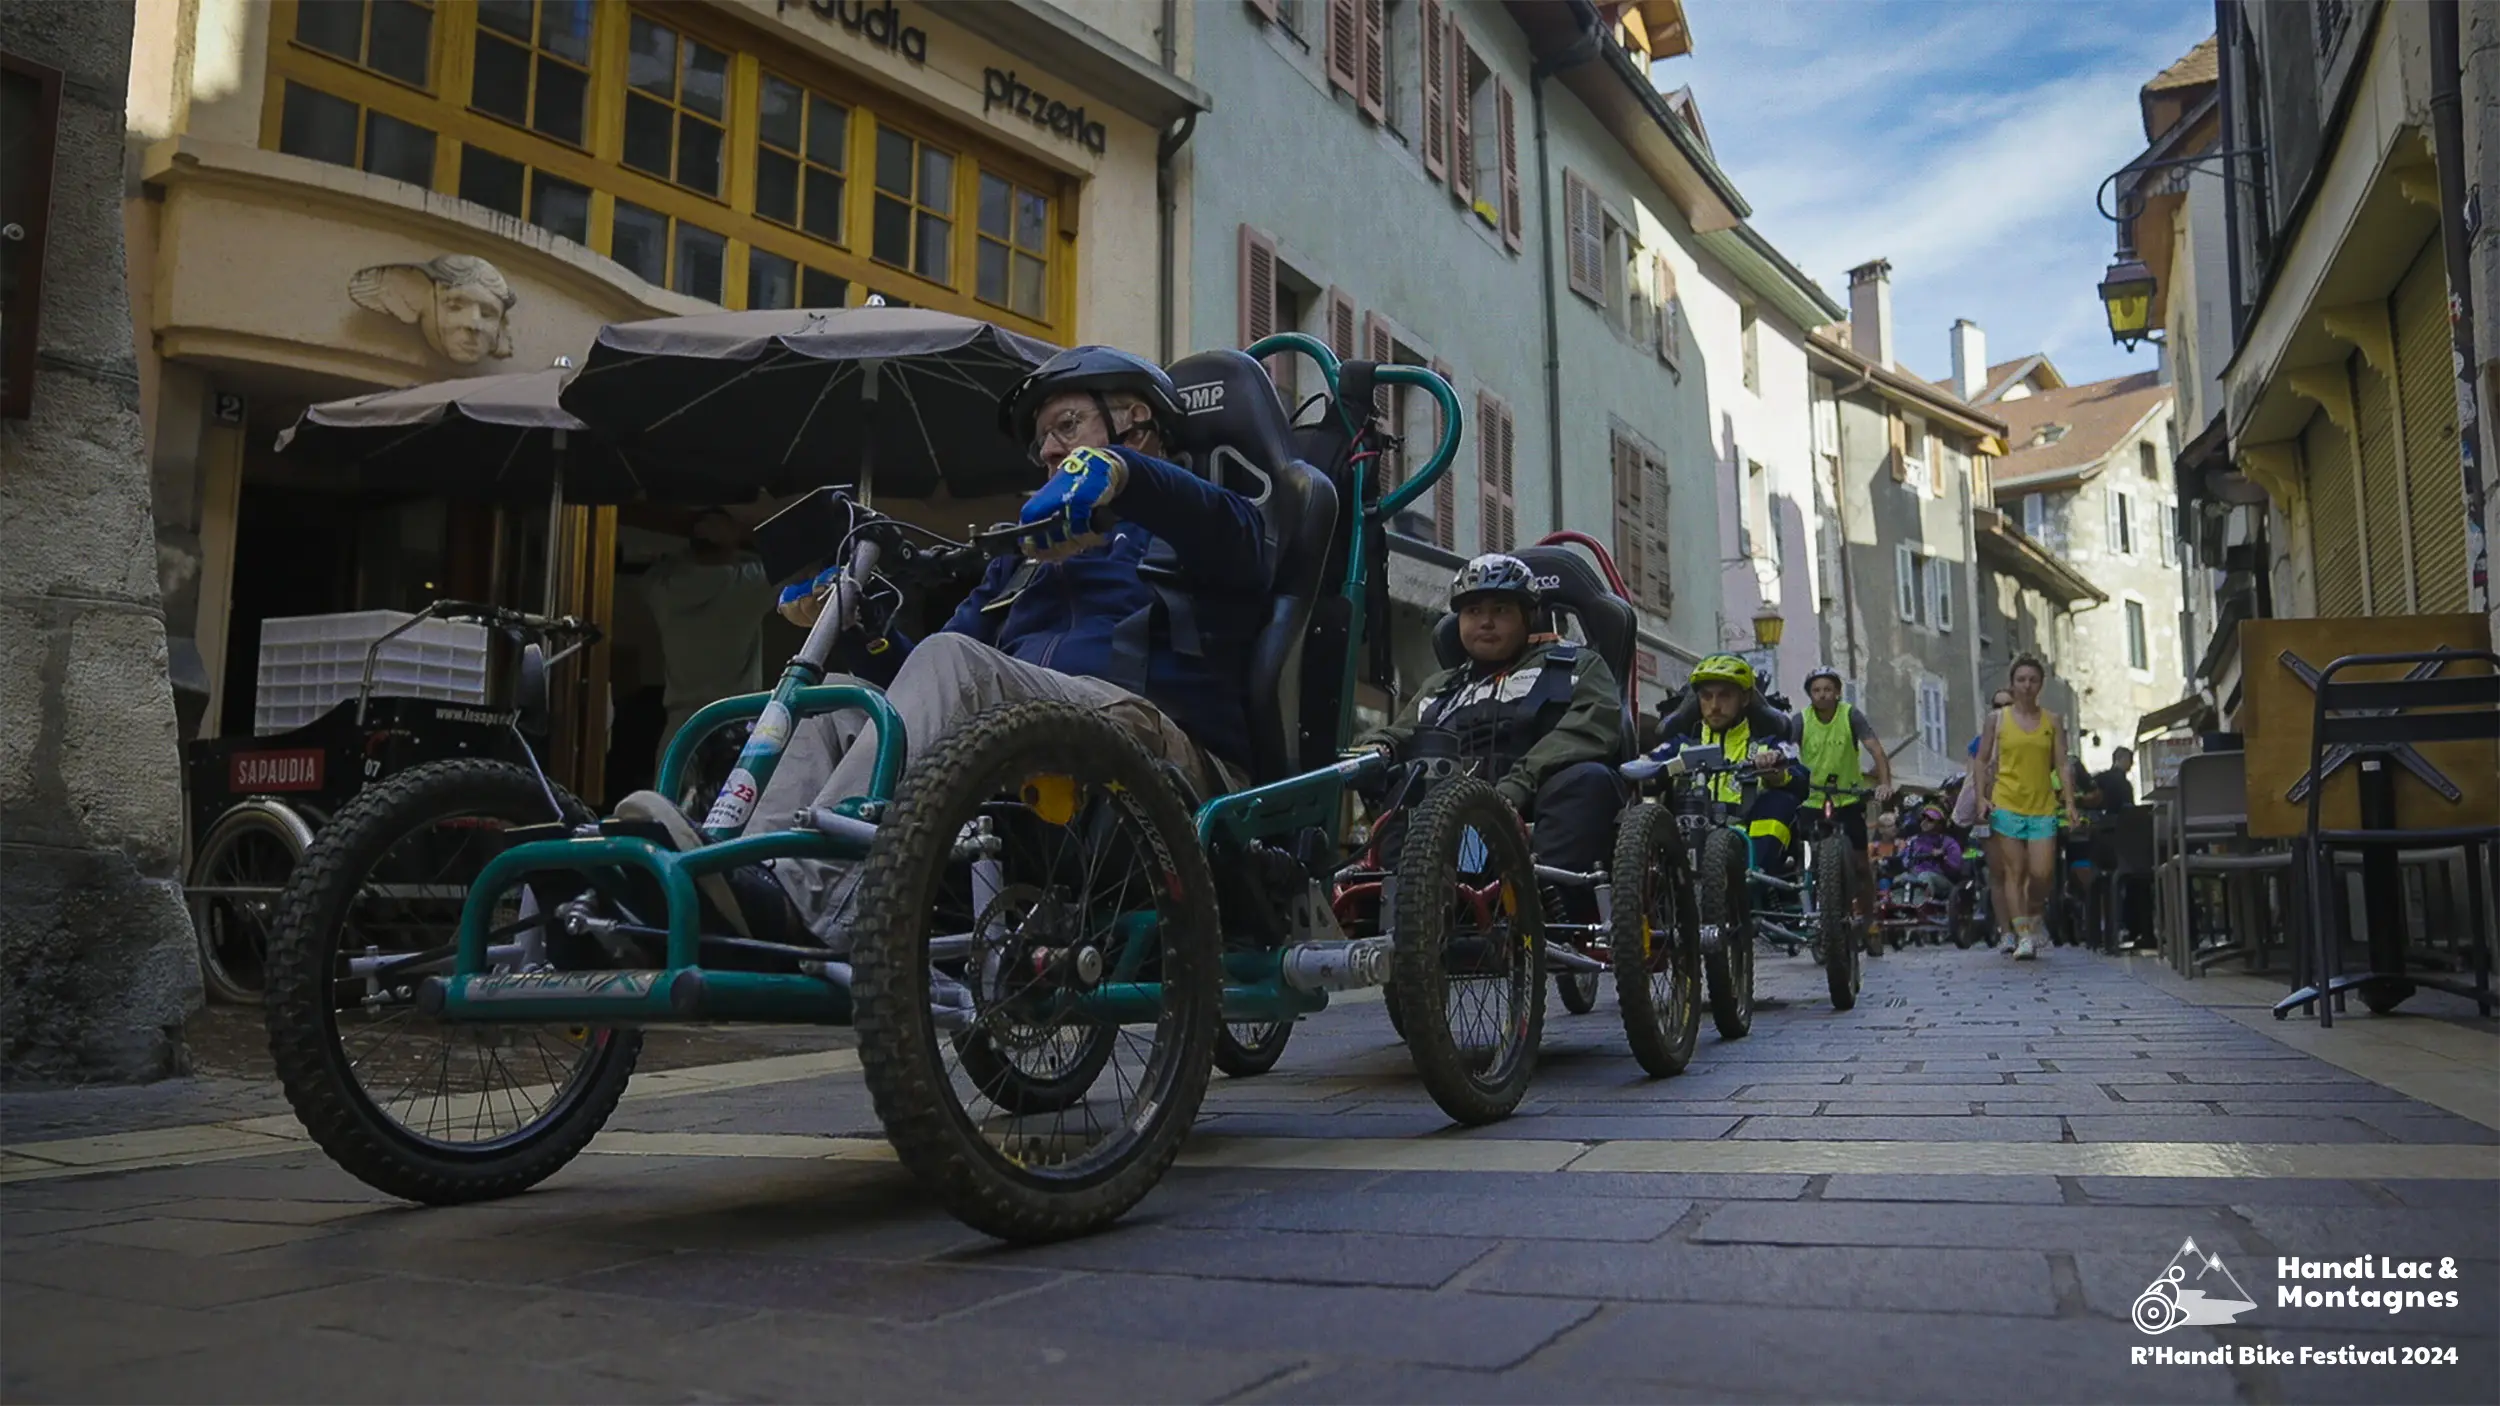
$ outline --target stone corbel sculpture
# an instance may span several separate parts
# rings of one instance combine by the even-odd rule
[[[399,263],[371,266],[358,270],[349,281],[349,295],[359,306],[418,326],[428,346],[456,365],[472,365],[488,357],[507,360],[514,354],[508,314],[517,300],[504,276],[489,261],[470,255],[446,254],[422,264]]]

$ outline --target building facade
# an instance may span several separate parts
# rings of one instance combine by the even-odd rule
[[[2002,450],[2003,425],[1991,412],[1901,369],[1895,358],[1888,264],[1878,259],[1851,271],[1850,320],[1842,331],[1817,331],[1809,341],[1821,530],[1816,548],[1836,589],[1824,591],[1820,644],[1880,733],[1902,781],[1933,785],[1962,769],[1987,696],[1979,673],[1978,558],[1974,511],[1984,505],[1987,460]]]
[[[259,619],[413,605],[440,594],[478,596],[540,579],[544,508],[364,498],[306,476],[271,447],[306,402],[438,379],[544,367],[583,353],[602,323],[726,308],[858,306],[870,297],[978,316],[1052,340],[1150,346],[1186,292],[1159,151],[1161,134],[1206,105],[1187,79],[1188,6],[753,0],[654,5],[578,0],[500,6],[143,0],[128,95],[142,184],[129,209],[131,294],[175,674],[197,734],[248,729]],[[587,665],[618,699],[656,684],[656,647],[632,593],[608,590],[615,565],[649,549],[631,512],[570,510],[560,538],[578,608],[612,628]],[[586,706],[578,778],[596,771],[607,710]]]

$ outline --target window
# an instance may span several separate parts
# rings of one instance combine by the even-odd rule
[[[436,135],[430,130],[291,81],[284,86],[279,145],[280,151],[428,187],[432,186]]]
[[[951,283],[950,245],[953,233],[953,193],[955,162],[953,155],[892,128],[880,126],[877,135],[872,255],[877,261],[906,269],[937,283]]]
[[[2138,444],[2139,465],[2141,477],[2148,480],[2157,480],[2160,476],[2160,452],[2151,441],[2143,441]]]
[[[474,145],[463,148],[461,159],[460,197],[526,221],[561,237],[586,245],[589,241],[589,189],[538,170]]]
[[[757,215],[836,245],[846,245],[844,216],[850,109],[769,73],[762,78],[759,100],[755,209]]]
[[[1506,402],[1488,392],[1479,392],[1477,399],[1479,434],[1480,541],[1485,552],[1509,551],[1516,543],[1517,507],[1515,475],[1515,425]]]
[[[1673,597],[1668,529],[1669,477],[1664,460],[1630,437],[1617,432],[1611,438],[1614,497],[1614,554],[1618,568],[1637,603],[1662,615],[1671,612]]]
[[[722,188],[729,55],[637,14],[631,17],[623,155],[623,164],[708,196],[720,196]]]
[[[1928,675],[1919,681],[1917,696],[1918,723],[1921,745],[1932,755],[1939,758],[1946,757],[1947,720],[1946,715],[1946,690],[1943,680]]]
[[[1422,57],[1422,42],[1419,30],[1419,0],[1385,0],[1384,40],[1383,55],[1385,90],[1382,121],[1401,138],[1420,130],[1417,86],[1415,69]]]
[[[1567,224],[1568,282],[1572,291],[1603,308],[1608,306],[1608,291],[1606,218],[1601,197],[1594,186],[1567,168],[1563,179]]]
[[[298,6],[295,39],[300,44],[419,88],[429,88],[434,15],[431,0],[329,0],[325,3],[303,3]]]
[[[724,302],[725,237],[701,227],[620,199],[615,204],[610,257],[650,283],[715,303]]]
[[[2160,528],[2158,545],[2161,564],[2165,566],[2176,565],[2185,547],[2185,533],[2184,518],[2178,505],[2169,505],[2157,508],[2156,515]]]
[[[1436,180],[1451,179],[1451,117],[1449,55],[1454,29],[1442,0],[1415,0],[1418,22],[1418,153],[1428,175]]]
[[[1037,320],[1043,318],[1047,287],[1047,246],[1051,209],[1050,198],[984,170],[979,175],[975,280],[977,296],[983,301],[1007,307]]]
[[[1904,415],[1899,420],[1901,438],[1899,479],[1914,493],[1925,495],[1932,492],[1929,457],[1930,448],[1926,423],[1920,417]]]
[[[1929,622],[1942,632],[1952,632],[1955,621],[1955,602],[1951,561],[1939,558],[1924,558],[1920,564],[1926,590]]]
[[[589,85],[591,4],[586,0],[483,0],[477,9],[471,105],[474,109],[574,146],[584,146]]]
[[[1758,318],[1757,310],[1748,303],[1740,308],[1740,331],[1742,351],[1742,380],[1746,390],[1758,395],[1761,390]]]
[[[1899,619],[1904,622],[1915,622],[1918,618],[1920,599],[1918,557],[1907,544],[1896,546],[1896,603]]]
[[[1836,399],[1836,387],[1830,382],[1817,377],[1812,384],[1812,402],[1811,409],[1815,447],[1818,453],[1835,456],[1840,453],[1838,405]]]
[[[2049,526],[2048,499],[2045,493],[2034,493],[2025,497],[2022,502],[2022,524],[2024,533],[2036,542],[2045,542]]]
[[[1462,39],[1457,58],[1454,101],[1467,110],[1467,140],[1459,155],[1469,169],[1473,211],[1489,226],[1501,226],[1500,193],[1497,186],[1499,161],[1495,84],[1491,73],[1472,46]]]
[[[1899,619],[1906,623],[1925,624],[1949,633],[1954,628],[1955,614],[1951,562],[1924,554],[1906,543],[1896,547],[1896,603]]]
[[[2107,500],[2109,505],[2108,548],[2119,555],[2134,556],[2137,552],[2137,528],[2133,493],[2124,490],[2110,489]]]
[[[1659,360],[1680,376],[1683,353],[1683,328],[1681,322],[1681,306],[1672,267],[1662,254],[1653,254],[1651,271],[1652,295],[1657,327],[1657,353]]]
[[[838,308],[846,305],[849,281],[760,248],[749,248],[746,307],[774,309],[803,308]]]
[[[2127,599],[2124,603],[2129,668],[2149,672],[2150,665],[2145,606],[2141,600]]]

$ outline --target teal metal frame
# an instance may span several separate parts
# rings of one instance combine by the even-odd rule
[[[778,857],[857,862],[868,853],[866,839],[797,829],[743,837],[709,830],[705,847],[680,853],[630,834],[585,835],[520,844],[491,860],[473,882],[460,921],[454,970],[430,999],[445,1019],[626,1025],[712,1019],[840,1024],[851,1018],[848,990],[819,976],[712,970],[701,966],[697,878]],[[641,868],[658,882],[668,909],[665,969],[497,974],[486,969],[495,906],[526,874],[553,871],[598,872]],[[873,688],[815,683],[816,671],[794,660],[772,691],[719,700],[697,711],[666,748],[655,785],[661,794],[674,796],[700,743],[722,726],[749,719],[757,721],[728,785],[750,784],[760,796],[799,720],[848,709],[864,711],[877,726],[876,758],[867,795],[843,800],[835,810],[871,823],[892,796],[909,752],[902,721],[883,694]],[[1376,755],[1363,755],[1208,801],[1194,817],[1201,844],[1211,851],[1317,827],[1334,834],[1346,790],[1388,765]],[[1375,372],[1379,384],[1417,386],[1432,396],[1443,414],[1440,440],[1423,468],[1387,496],[1350,514],[1350,549],[1340,593],[1352,608],[1339,689],[1338,737],[1345,737],[1352,723],[1357,666],[1365,644],[1364,560],[1370,534],[1428,489],[1455,461],[1465,428],[1456,394],[1441,377],[1423,368],[1382,365]],[[1228,1023],[1291,1019],[1325,1007],[1326,992],[1301,990],[1284,983],[1282,950],[1226,953],[1222,1013]],[[1080,998],[1080,1008],[1126,1023],[1156,1018],[1162,1000],[1156,983],[1118,979]],[[1300,333],[1268,337],[1246,350],[1254,357],[1298,352],[1318,363],[1333,400],[1337,398],[1341,366],[1326,345]],[[1370,493],[1369,463],[1355,464],[1351,500],[1361,506]],[[1144,955],[1141,944],[1134,953],[1118,975],[1133,976]]]

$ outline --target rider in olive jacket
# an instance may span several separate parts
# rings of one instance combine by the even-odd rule
[[[1540,613],[1531,571],[1515,557],[1490,553],[1469,563],[1452,583],[1449,598],[1469,660],[1431,676],[1395,722],[1358,738],[1356,745],[1403,754],[1421,727],[1439,727],[1458,734],[1462,757],[1491,759],[1484,775],[1523,818],[1534,819],[1533,846],[1539,861],[1586,872],[1599,864],[1624,797],[1614,767],[1625,754],[1620,691],[1606,663],[1592,650],[1560,640],[1531,638],[1530,625]]]

